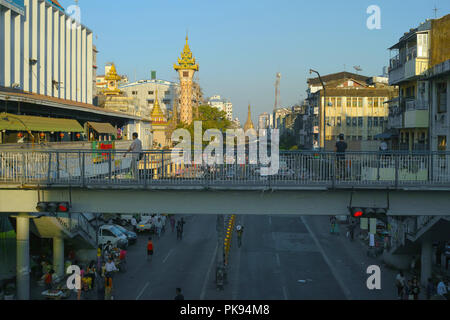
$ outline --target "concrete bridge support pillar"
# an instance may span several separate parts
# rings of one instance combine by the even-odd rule
[[[427,280],[432,274],[432,243],[431,239],[427,239],[422,242],[421,253],[421,278],[420,280],[422,285],[426,287],[428,282]]]
[[[30,217],[26,214],[19,214],[17,217],[16,229],[17,252],[16,275],[17,299],[20,300],[30,300],[30,269],[29,236],[29,229]]]
[[[65,273],[64,266],[64,239],[61,237],[54,237],[53,240],[53,265],[55,273],[61,278],[64,277]]]

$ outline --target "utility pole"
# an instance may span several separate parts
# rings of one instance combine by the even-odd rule
[[[323,120],[319,119],[319,127],[320,125],[319,132],[319,146],[321,150],[325,149],[325,145],[326,127],[326,107],[327,103],[326,98],[326,90],[325,85],[320,75],[316,70],[310,69],[310,74],[315,73],[317,74],[323,88],[324,103],[323,106],[323,115],[324,113]],[[319,110],[319,114],[320,118],[323,118],[321,117],[321,113]],[[322,126],[324,131],[322,133]],[[320,100],[320,104],[322,105],[321,102]]]

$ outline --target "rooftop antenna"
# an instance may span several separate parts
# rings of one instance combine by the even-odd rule
[[[435,19],[437,19],[437,15],[438,7],[437,9],[436,4],[434,8],[435,9],[433,9],[435,17]]]
[[[357,73],[362,71],[362,68],[359,66],[354,66],[353,68],[355,69]]]

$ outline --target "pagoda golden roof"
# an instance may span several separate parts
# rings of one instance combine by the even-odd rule
[[[251,108],[249,103],[248,110],[248,117],[246,122],[244,126],[244,130],[246,131],[252,129],[254,129],[254,125],[251,118]]]
[[[155,99],[154,106],[152,110],[150,118],[153,123],[166,123],[165,115],[164,114],[160,107],[158,99],[158,91],[156,88],[155,93]]]
[[[121,79],[122,78],[118,75],[114,64],[112,64],[111,68],[108,73],[105,77],[105,80],[111,80],[120,81]]]
[[[189,70],[193,70],[198,71],[199,67],[194,58],[189,46],[188,41],[188,36],[186,36],[186,43],[184,47],[183,51],[181,54],[181,58],[178,58],[178,65],[174,63],[174,69],[177,70],[184,70],[182,69]]]

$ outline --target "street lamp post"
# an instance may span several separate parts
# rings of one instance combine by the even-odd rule
[[[324,98],[323,113],[324,114],[323,121],[320,118],[319,124],[321,128],[320,127],[319,134],[319,143],[321,150],[325,148],[326,125],[326,107],[327,103],[326,98],[326,90],[325,85],[319,73],[319,72],[316,71],[312,69],[310,69],[310,74],[315,73],[317,74],[323,88],[324,95],[323,93]],[[324,131],[322,135],[322,126]]]

